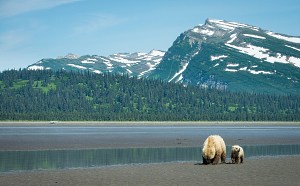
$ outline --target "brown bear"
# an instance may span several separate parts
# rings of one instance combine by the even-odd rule
[[[236,164],[241,163],[243,163],[244,157],[244,152],[243,148],[238,145],[233,145],[231,151],[231,159],[232,163]]]
[[[211,135],[204,141],[202,152],[203,164],[216,164],[220,163],[220,159],[221,159],[221,163],[225,163],[226,157],[226,146],[224,141],[222,137],[218,135]]]

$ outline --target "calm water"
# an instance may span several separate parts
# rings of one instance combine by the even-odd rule
[[[206,137],[211,134],[219,134],[224,138],[227,145],[227,157],[229,162],[230,150],[230,145],[236,144],[240,144],[244,149],[246,157],[245,162],[249,157],[262,156],[295,155],[300,155],[300,127],[294,126],[279,127],[275,126],[249,127],[238,127],[234,126],[230,127],[225,126],[211,127],[199,126],[201,127],[0,127],[0,172],[37,170],[42,169],[60,169],[92,167],[140,163],[154,163],[184,161],[194,161],[198,163],[202,163],[201,154],[201,147]],[[159,147],[157,144],[167,145],[169,147]],[[136,146],[136,148],[124,148],[127,146]],[[34,150],[42,148],[46,150]],[[141,147],[152,147],[150,148],[139,148]]]
[[[108,149],[95,149],[73,150],[54,150],[32,151],[0,151],[0,172],[27,170],[50,169],[56,169],[77,168],[116,165],[140,163],[155,163],[181,161],[189,161],[202,162],[201,155],[201,147],[173,147],[171,148],[142,148]],[[290,155],[300,155],[300,145],[257,145],[255,146],[243,146],[247,158],[245,159],[256,156],[267,156]],[[230,152],[230,147],[227,147],[227,151]],[[229,157],[227,157],[227,161],[229,161]]]

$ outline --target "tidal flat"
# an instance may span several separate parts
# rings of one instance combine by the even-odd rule
[[[299,182],[300,178],[291,174],[298,171],[300,156],[300,124],[296,122],[0,122],[0,158],[1,162],[0,181],[5,185],[33,185],[37,184],[48,185],[170,185],[198,185],[202,183],[208,185],[232,185],[239,180],[248,185],[294,185]],[[214,166],[210,165],[206,166],[201,165],[201,147],[207,136],[213,134],[218,134],[223,137],[229,151],[231,145],[238,144],[244,147],[246,156],[245,163],[240,165],[225,164]],[[230,153],[227,153],[227,162],[229,162]]]

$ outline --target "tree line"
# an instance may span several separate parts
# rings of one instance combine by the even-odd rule
[[[5,71],[0,73],[0,120],[35,120],[90,121],[300,121],[300,96],[296,95],[274,95],[224,91],[213,89],[204,89],[193,86],[184,86],[180,84],[170,83],[159,80],[146,79],[108,73],[106,74],[97,74],[89,72],[74,72],[43,70],[31,71],[22,69]]]

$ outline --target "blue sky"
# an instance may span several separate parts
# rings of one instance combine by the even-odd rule
[[[199,24],[203,24],[207,18],[220,19],[248,24],[272,31],[300,37],[300,0],[253,0],[249,1],[243,0],[170,0],[0,0],[0,70],[25,68],[29,65],[38,61],[43,58],[54,58],[71,53],[80,55],[93,54],[106,56],[110,54],[122,52],[148,52],[153,49],[167,50],[179,34]]]

